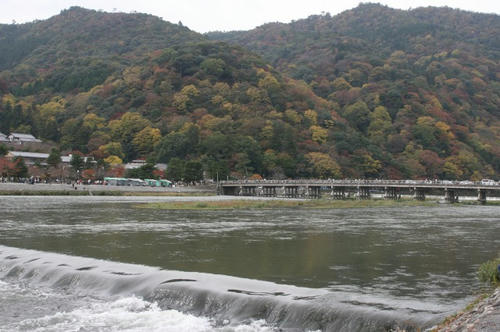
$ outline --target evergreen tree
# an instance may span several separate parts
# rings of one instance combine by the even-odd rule
[[[61,162],[61,154],[59,150],[55,148],[53,148],[50,153],[47,159],[47,162],[49,166],[53,167],[57,167]]]

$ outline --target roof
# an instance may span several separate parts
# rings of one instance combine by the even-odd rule
[[[8,137],[12,139],[11,140],[27,141],[36,142],[43,142],[32,135],[31,134],[17,133],[10,133],[12,134]]]
[[[11,133],[11,137],[12,136],[20,138],[28,138],[35,139],[35,137],[34,136],[30,134],[20,133]]]
[[[125,169],[136,169],[141,167],[145,165],[145,162],[136,162],[136,160],[133,161],[129,163],[125,164]]]
[[[159,163],[155,164],[155,167],[159,170],[165,171],[167,168],[167,164],[163,163]]]
[[[9,154],[10,155],[14,157],[32,158],[41,159],[47,159],[49,155],[50,154],[42,153],[27,152],[17,151],[10,151]]]
[[[72,154],[65,156],[61,156],[60,159],[61,157],[61,162],[64,163],[70,163],[72,158]],[[87,162],[87,159],[90,157],[83,157],[82,155],[82,160],[85,162]],[[94,162],[93,159],[92,162]]]
[[[2,141],[7,142],[9,141],[8,137],[6,137],[8,136],[0,132],[0,142]]]

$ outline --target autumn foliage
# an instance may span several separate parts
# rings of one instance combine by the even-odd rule
[[[199,167],[208,178],[296,178],[300,177],[413,178],[435,178],[466,179],[498,176],[500,169],[500,72],[498,39],[500,20],[496,15],[477,14],[445,8],[422,8],[404,11],[373,4],[364,4],[336,16],[318,15],[286,24],[267,24],[250,31],[200,35],[184,27],[168,23],[150,15],[97,12],[74,7],[48,20],[14,26],[0,25],[0,46],[4,54],[0,59],[0,131],[8,133],[20,128],[46,140],[57,142],[62,149],[81,151],[109,164],[108,175],[121,176],[125,173],[119,164],[139,158],[169,164],[171,176],[192,178]]]

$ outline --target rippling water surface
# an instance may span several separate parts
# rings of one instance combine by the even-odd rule
[[[341,321],[346,330],[355,326],[376,330],[394,325],[394,321],[404,321],[415,327],[429,327],[465,304],[481,286],[476,279],[477,265],[498,255],[500,227],[498,207],[468,206],[406,207],[317,210],[280,209],[270,210],[181,211],[144,209],[136,207],[140,202],[171,200],[176,198],[92,197],[1,197],[0,234],[0,295],[0,321],[9,322],[11,329],[67,330],[72,325],[98,330],[89,320],[113,330],[118,319],[134,330],[165,330],[177,320],[181,330],[242,329],[261,331],[275,327],[333,330],[334,320]],[[61,278],[67,261],[83,257],[131,265],[135,274],[146,274],[140,267],[156,267],[155,271],[148,271],[148,283],[152,285],[164,270],[203,274],[203,278],[187,275],[183,279],[197,279],[196,288],[184,281],[174,288],[149,290],[141,296],[132,291],[107,294],[96,291],[97,287],[80,286],[92,272],[95,281],[105,279],[106,269],[101,261],[89,262],[95,271],[78,270],[70,277],[80,280],[77,288],[74,281],[61,288]],[[210,309],[207,300],[202,308],[195,308],[190,304],[208,291],[220,307]],[[246,301],[246,307],[237,312],[219,308],[235,301]],[[229,276],[236,289],[222,288],[220,276]],[[44,255],[50,252],[61,254],[43,266]],[[250,308],[282,308],[262,314],[262,309],[250,312]],[[291,319],[292,315],[303,314],[303,323]],[[123,274],[110,282],[125,283]],[[25,265],[28,257],[40,258]],[[23,251],[15,248],[36,250],[35,254]]]

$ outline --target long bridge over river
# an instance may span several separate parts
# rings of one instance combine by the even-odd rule
[[[349,198],[368,199],[375,195],[388,199],[401,199],[402,195],[409,196],[419,200],[425,200],[427,195],[442,196],[445,201],[451,203],[459,202],[459,196],[476,197],[478,201],[484,204],[489,196],[500,197],[500,183],[492,181],[483,181],[479,182],[465,181],[409,180],[325,180],[311,179],[309,180],[259,180],[223,181],[218,184],[218,194],[223,195],[250,196],[317,199],[322,197],[328,197],[334,199],[345,199]]]

